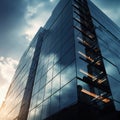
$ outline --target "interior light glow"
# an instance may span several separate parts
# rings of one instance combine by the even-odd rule
[[[94,64],[101,65],[100,61],[98,61]]]
[[[102,97],[102,96],[96,94],[89,91],[85,89],[83,89],[80,91],[90,96],[95,98],[96,99],[101,100],[105,103],[111,102],[110,101],[110,99]]]
[[[82,73],[95,80],[96,79],[98,79],[96,77],[88,73],[81,69],[80,70],[81,74]]]
[[[80,72],[86,75],[91,78],[92,78],[92,81],[96,81],[98,79],[97,83],[98,82],[100,84],[104,82],[105,81],[107,80],[105,79],[101,80],[103,79],[99,79],[95,76],[91,74],[84,71],[85,70],[80,69]],[[101,71],[101,73],[102,73],[102,72]]]
[[[80,51],[78,51],[78,53],[87,59],[92,62],[94,62],[94,61],[91,57],[86,55]]]
[[[99,79],[97,82],[100,84],[101,84],[106,81],[106,78],[102,80]]]
[[[76,38],[82,43],[90,47],[92,46],[87,42],[79,37]]]

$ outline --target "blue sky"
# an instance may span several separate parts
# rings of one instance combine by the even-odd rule
[[[0,105],[2,100],[4,100],[5,95],[8,88],[10,84],[17,65],[19,61],[20,58],[32,39],[39,28],[40,26],[44,26],[45,22],[46,22],[55,6],[59,0],[12,0],[12,2],[9,0],[1,0],[0,3]],[[119,26],[120,26],[120,21],[119,23],[120,17],[120,0],[90,0],[92,1],[108,16]]]

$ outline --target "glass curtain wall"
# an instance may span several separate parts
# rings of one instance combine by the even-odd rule
[[[99,48],[97,37],[95,31],[94,26],[88,6],[87,0],[74,0],[73,3],[74,23],[75,39],[76,47],[76,51],[77,71],[77,75],[78,93],[79,101],[93,106],[98,108],[99,109],[103,109],[107,106],[111,106],[112,102],[112,97],[105,68],[101,54],[100,47]]]
[[[120,50],[119,52],[120,44],[120,28],[114,23],[104,14],[94,5],[90,2],[88,0],[89,4],[89,8],[90,8],[93,21],[95,28],[96,33],[98,40],[99,45],[101,50],[102,57],[104,64],[108,80],[112,94],[116,110],[119,111],[120,111],[120,88],[119,90],[120,83],[120,79],[119,81],[120,75]]]
[[[73,22],[73,18],[71,1],[67,0],[69,1],[63,2],[63,1],[59,3],[57,7],[62,7],[61,12],[58,13],[53,11],[53,17],[52,15],[49,21],[48,19],[49,24],[45,23],[48,25],[52,23],[51,27],[48,29],[43,41],[43,42],[39,59],[37,71],[34,84],[29,113],[28,120],[42,120],[47,118],[69,106],[76,103],[77,101],[77,88],[76,84],[77,84],[76,80],[75,55],[75,44],[74,39]],[[54,18],[55,14],[57,15],[55,21]]]
[[[36,36],[29,46],[28,48],[23,55],[18,66],[14,76],[13,79],[12,84],[10,86],[7,94],[6,97],[3,108],[2,109],[1,114],[2,114],[1,116],[3,117],[2,120],[10,120],[17,119],[17,118],[19,114],[20,109],[23,97],[26,85],[28,78],[31,65],[33,56],[34,54],[35,49],[37,40],[37,36]]]

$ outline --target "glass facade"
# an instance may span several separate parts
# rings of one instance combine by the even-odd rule
[[[65,8],[58,14],[56,13],[49,19],[55,19],[53,18],[55,14],[57,15],[57,18],[53,23],[48,30],[48,32],[44,37],[44,41],[43,41],[40,55],[38,64],[37,73],[35,79],[33,90],[30,107],[29,111],[28,120],[41,120],[46,118],[69,106],[69,105],[73,104],[77,102],[77,85],[76,87],[77,82],[75,78],[76,78],[76,71],[75,64],[76,66],[75,59],[75,49],[74,36],[72,14],[72,10],[71,1],[68,1],[64,4]]]
[[[35,72],[35,64],[34,65],[32,64],[36,62],[32,62],[36,60],[32,58],[36,58],[37,60],[37,54],[39,53],[38,49],[36,55],[35,52],[38,47],[37,43],[41,44],[39,43],[42,42],[38,39],[40,39],[39,34],[41,34],[41,29],[40,29],[29,46],[26,50],[21,58],[21,59],[18,66],[14,76],[13,79],[13,80],[10,86],[7,94],[6,97],[3,107],[0,113],[1,113],[1,119],[4,120],[18,120],[21,110],[22,106],[24,109],[25,104],[28,102],[26,98],[25,100],[25,95],[27,88],[27,86],[28,82],[30,86],[31,80],[29,83],[28,80],[30,79]],[[31,89],[27,91],[27,93],[26,97],[28,97],[29,91],[32,91],[32,89]],[[31,72],[32,69],[34,72],[33,74],[30,74]],[[27,102],[24,104],[22,103]],[[36,56],[36,57],[34,56],[35,54]],[[29,76],[31,75],[31,77]],[[25,112],[24,110],[23,112]]]
[[[119,78],[120,74],[120,61],[119,63],[120,56],[119,52],[120,42],[119,40],[120,36],[120,29],[106,16],[92,3],[88,0],[61,0],[53,11],[51,16],[43,28],[41,28],[35,36],[28,49],[27,49],[22,57],[15,74],[13,80],[6,97],[5,104],[2,111],[6,111],[3,116],[3,120],[63,120],[67,119],[74,120],[80,119],[82,115],[86,120],[86,113],[94,120],[96,120],[99,116],[99,120],[113,120],[113,119],[117,120],[113,115],[115,111],[120,111],[120,97],[119,90],[120,82]],[[14,104],[10,104],[14,101]],[[58,116],[57,118],[54,116]]]
[[[120,45],[120,28],[114,23],[104,14],[90,2],[89,5],[91,11],[93,22],[95,27],[95,31],[97,36],[98,42],[100,47],[103,60],[107,76],[113,98],[116,110],[119,111],[120,111],[120,93],[119,95],[120,89],[119,90],[120,83],[120,79],[119,81],[120,75],[120,61],[119,63],[120,57],[120,53],[119,49]]]
[[[35,49],[37,39],[33,40],[31,44],[30,44],[28,48],[23,55],[18,66],[13,79],[12,84],[11,84],[6,97],[4,107],[2,110],[3,111],[3,115],[1,116],[3,116],[2,120],[13,120],[18,118],[16,117],[18,117],[21,105],[24,94],[25,89],[28,78],[31,65],[33,56]]]
[[[103,61],[104,61],[101,54],[101,45],[99,48],[98,38],[97,36],[94,28],[95,26],[92,20],[91,14],[89,10],[89,8],[87,4],[87,1],[74,0],[73,4],[74,20],[74,27],[76,48],[76,52],[77,72],[77,81],[78,89],[79,93],[78,94],[80,102],[86,103],[86,104],[95,106],[99,109],[105,109],[106,105],[108,106],[110,104],[111,106],[112,101],[113,101],[106,73],[105,68]]]

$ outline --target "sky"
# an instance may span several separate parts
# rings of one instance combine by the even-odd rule
[[[40,27],[40,26],[44,26],[47,20],[50,16],[52,12],[52,11],[58,2],[60,0],[12,0],[12,2],[9,0],[1,0],[0,3],[0,106],[3,100],[4,101],[5,96],[14,74],[17,66],[19,62],[20,58],[29,44],[33,37]],[[120,17],[120,0],[90,0],[108,16],[119,26],[120,26],[120,21],[119,23]]]

